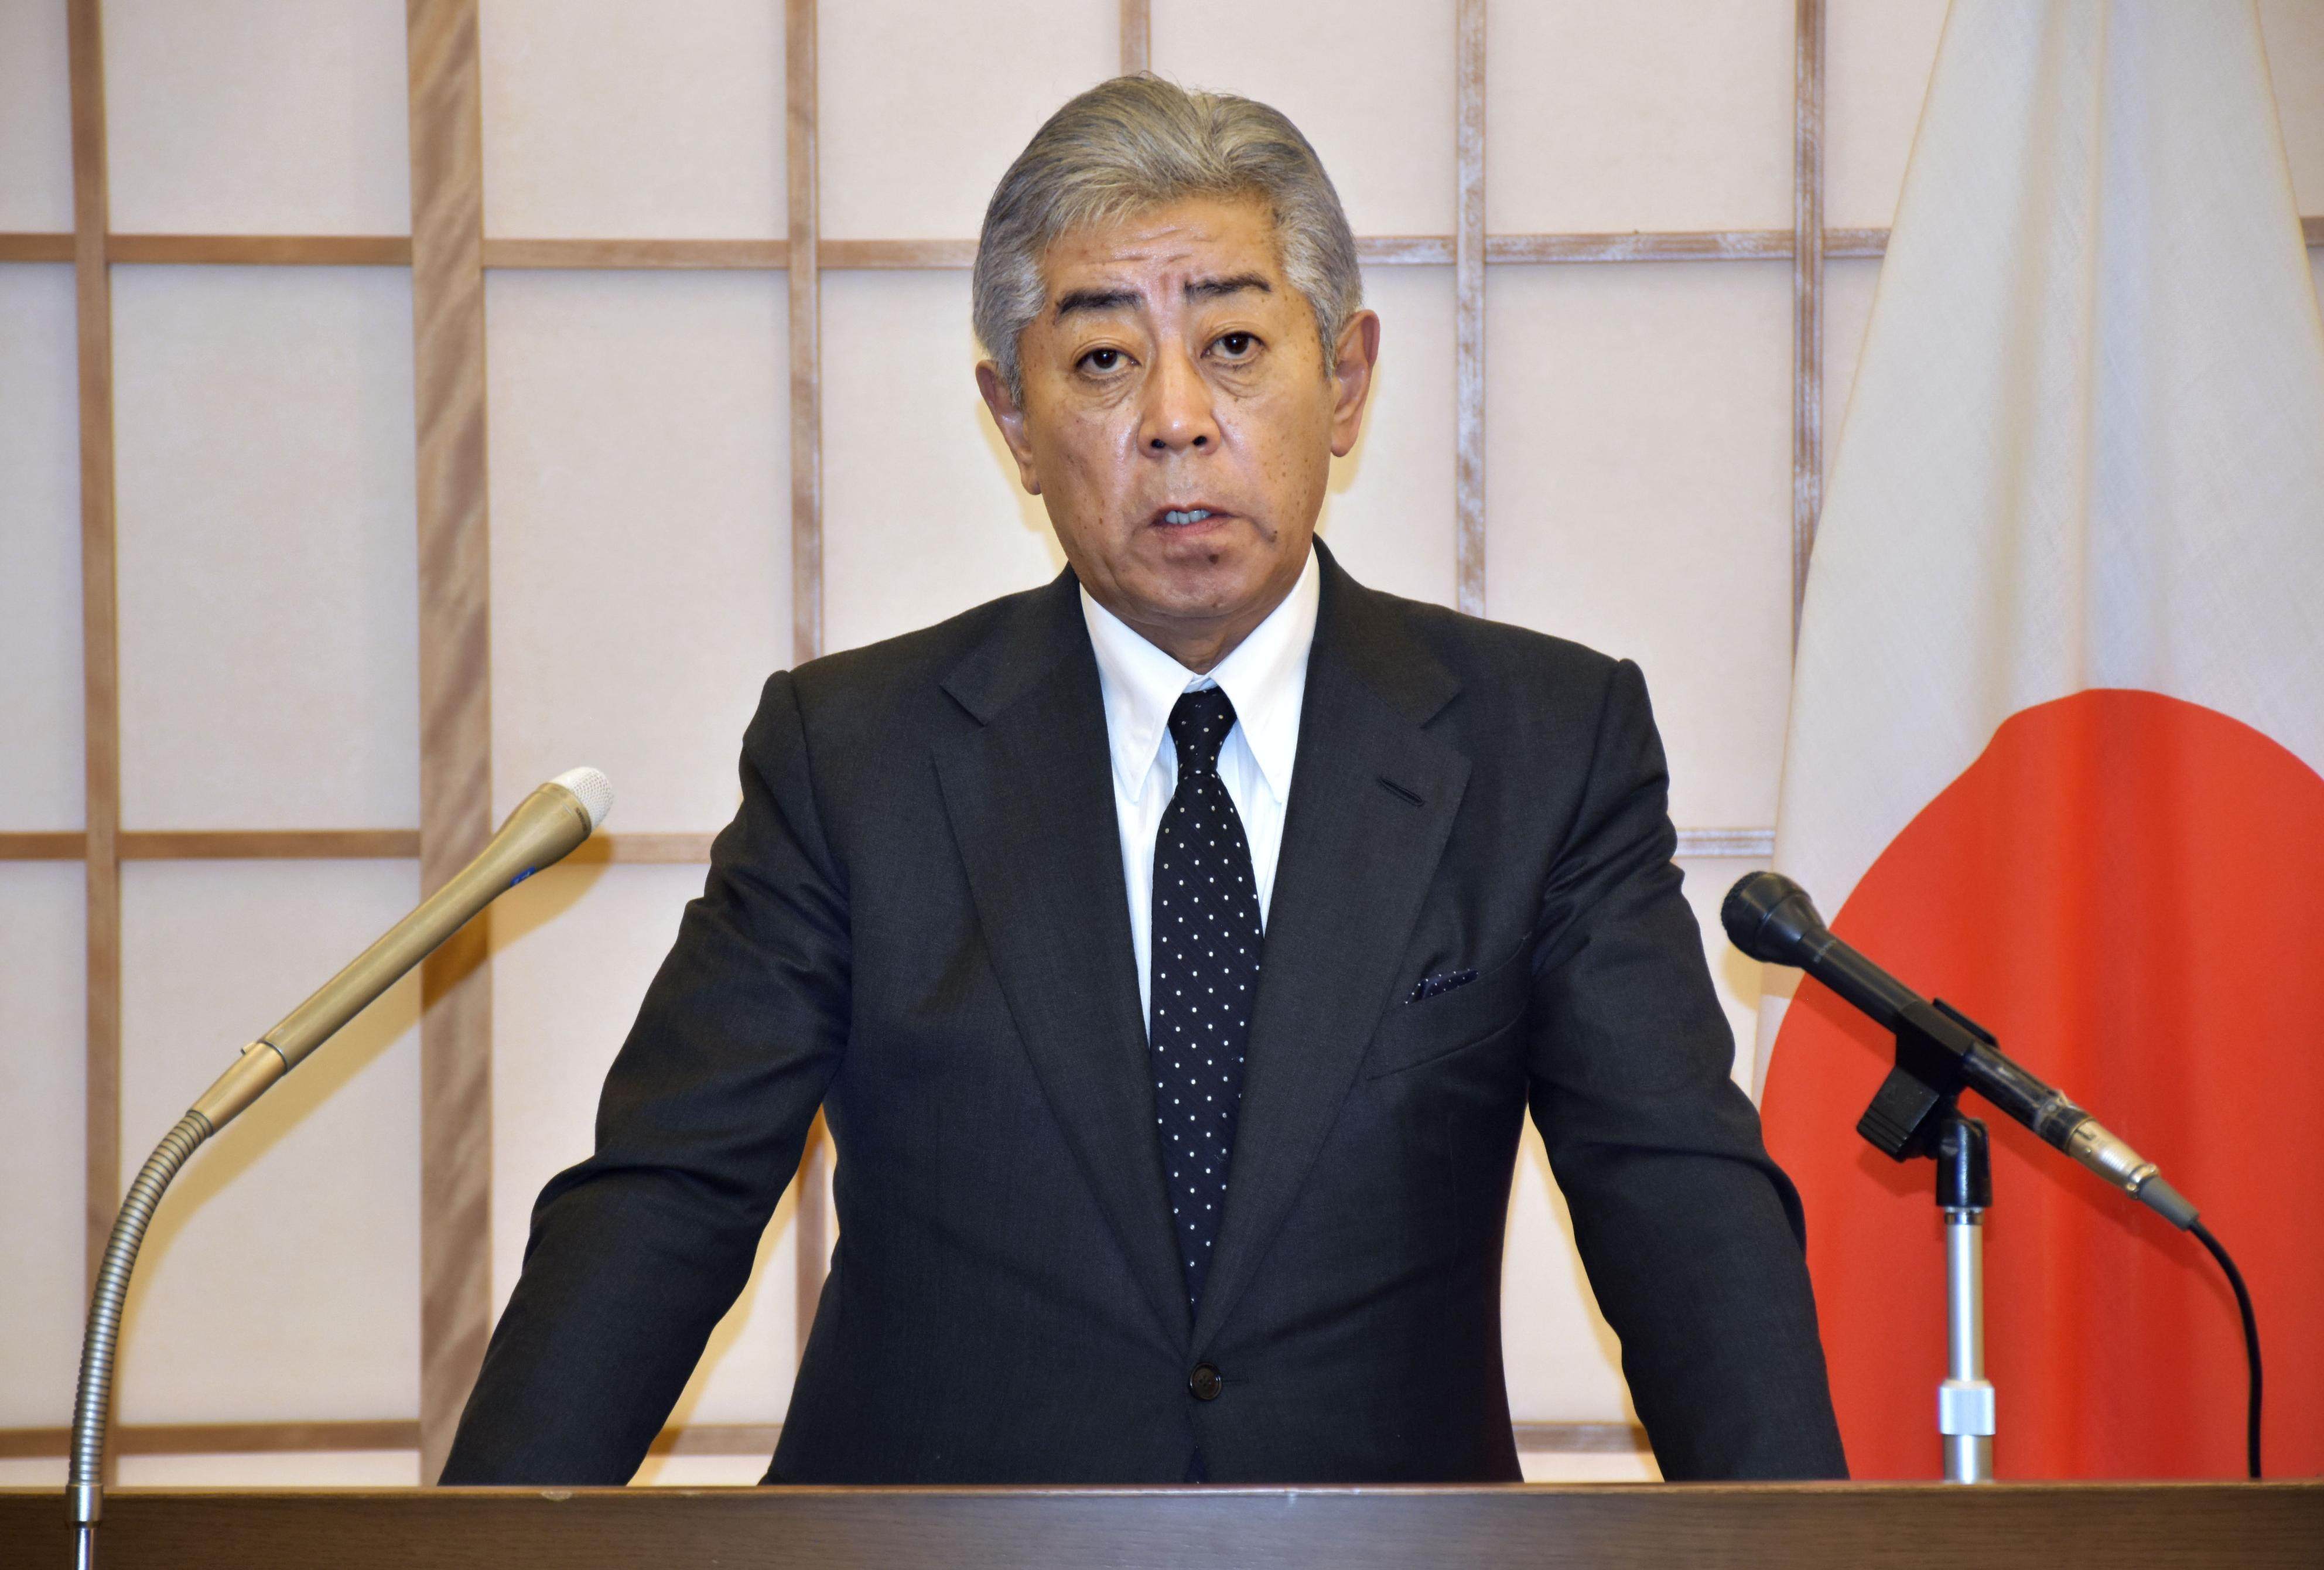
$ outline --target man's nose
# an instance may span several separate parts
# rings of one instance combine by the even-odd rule
[[[1142,448],[1151,456],[1216,449],[1220,436],[1210,387],[1191,357],[1182,347],[1172,346],[1159,355],[1146,386],[1140,431]]]

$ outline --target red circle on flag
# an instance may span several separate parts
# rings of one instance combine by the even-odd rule
[[[2238,1261],[2254,1292],[2267,1364],[2266,1467],[2271,1476],[2324,1473],[2324,1223],[2314,1151],[2324,1114],[2324,779],[2261,732],[2206,708],[2148,691],[2089,690],[2011,716],[1975,762],[1897,835],[1833,918],[1832,929],[1919,991],[1945,999],[1997,1033],[2003,1050],[2071,1097],[2159,1166]],[[1986,1226],[1987,1374],[1997,1389],[1997,1472],[2004,1478],[2232,1476],[2244,1472],[2245,1360],[2233,1297],[2200,1244],[1970,1097],[1963,1108],[1993,1127],[1995,1205]],[[1771,1056],[1764,1111],[1768,1146],[1802,1189],[1820,1317],[1851,1470],[1861,1478],[1940,1476],[1935,1390],[1944,1373],[1943,1249],[1930,1161],[1890,1162],[1853,1132],[1894,1056],[1891,1039],[1816,983],[1803,983]]]

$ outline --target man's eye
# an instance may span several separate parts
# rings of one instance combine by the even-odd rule
[[[1089,352],[1083,356],[1080,363],[1083,368],[1102,374],[1110,373],[1120,368],[1126,358],[1121,350],[1110,347],[1101,347]]]
[[[1247,357],[1259,345],[1254,334],[1245,331],[1235,331],[1222,336],[1215,346],[1229,359],[1240,359]]]

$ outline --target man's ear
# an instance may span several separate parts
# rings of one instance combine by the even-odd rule
[[[1331,374],[1334,393],[1331,451],[1334,457],[1345,457],[1356,445],[1379,351],[1380,319],[1371,310],[1360,310],[1343,326],[1335,346]]]
[[[1031,448],[1025,433],[1025,413],[1010,390],[995,361],[984,360],[976,365],[975,374],[978,389],[999,430],[1019,466],[1021,484],[1028,494],[1038,495],[1042,491]]]

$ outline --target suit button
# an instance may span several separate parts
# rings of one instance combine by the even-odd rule
[[[1197,1365],[1192,1371],[1188,1382],[1189,1390],[1196,1399],[1206,1402],[1216,1399],[1223,1390],[1224,1381],[1219,1371],[1212,1364],[1205,1362]]]

